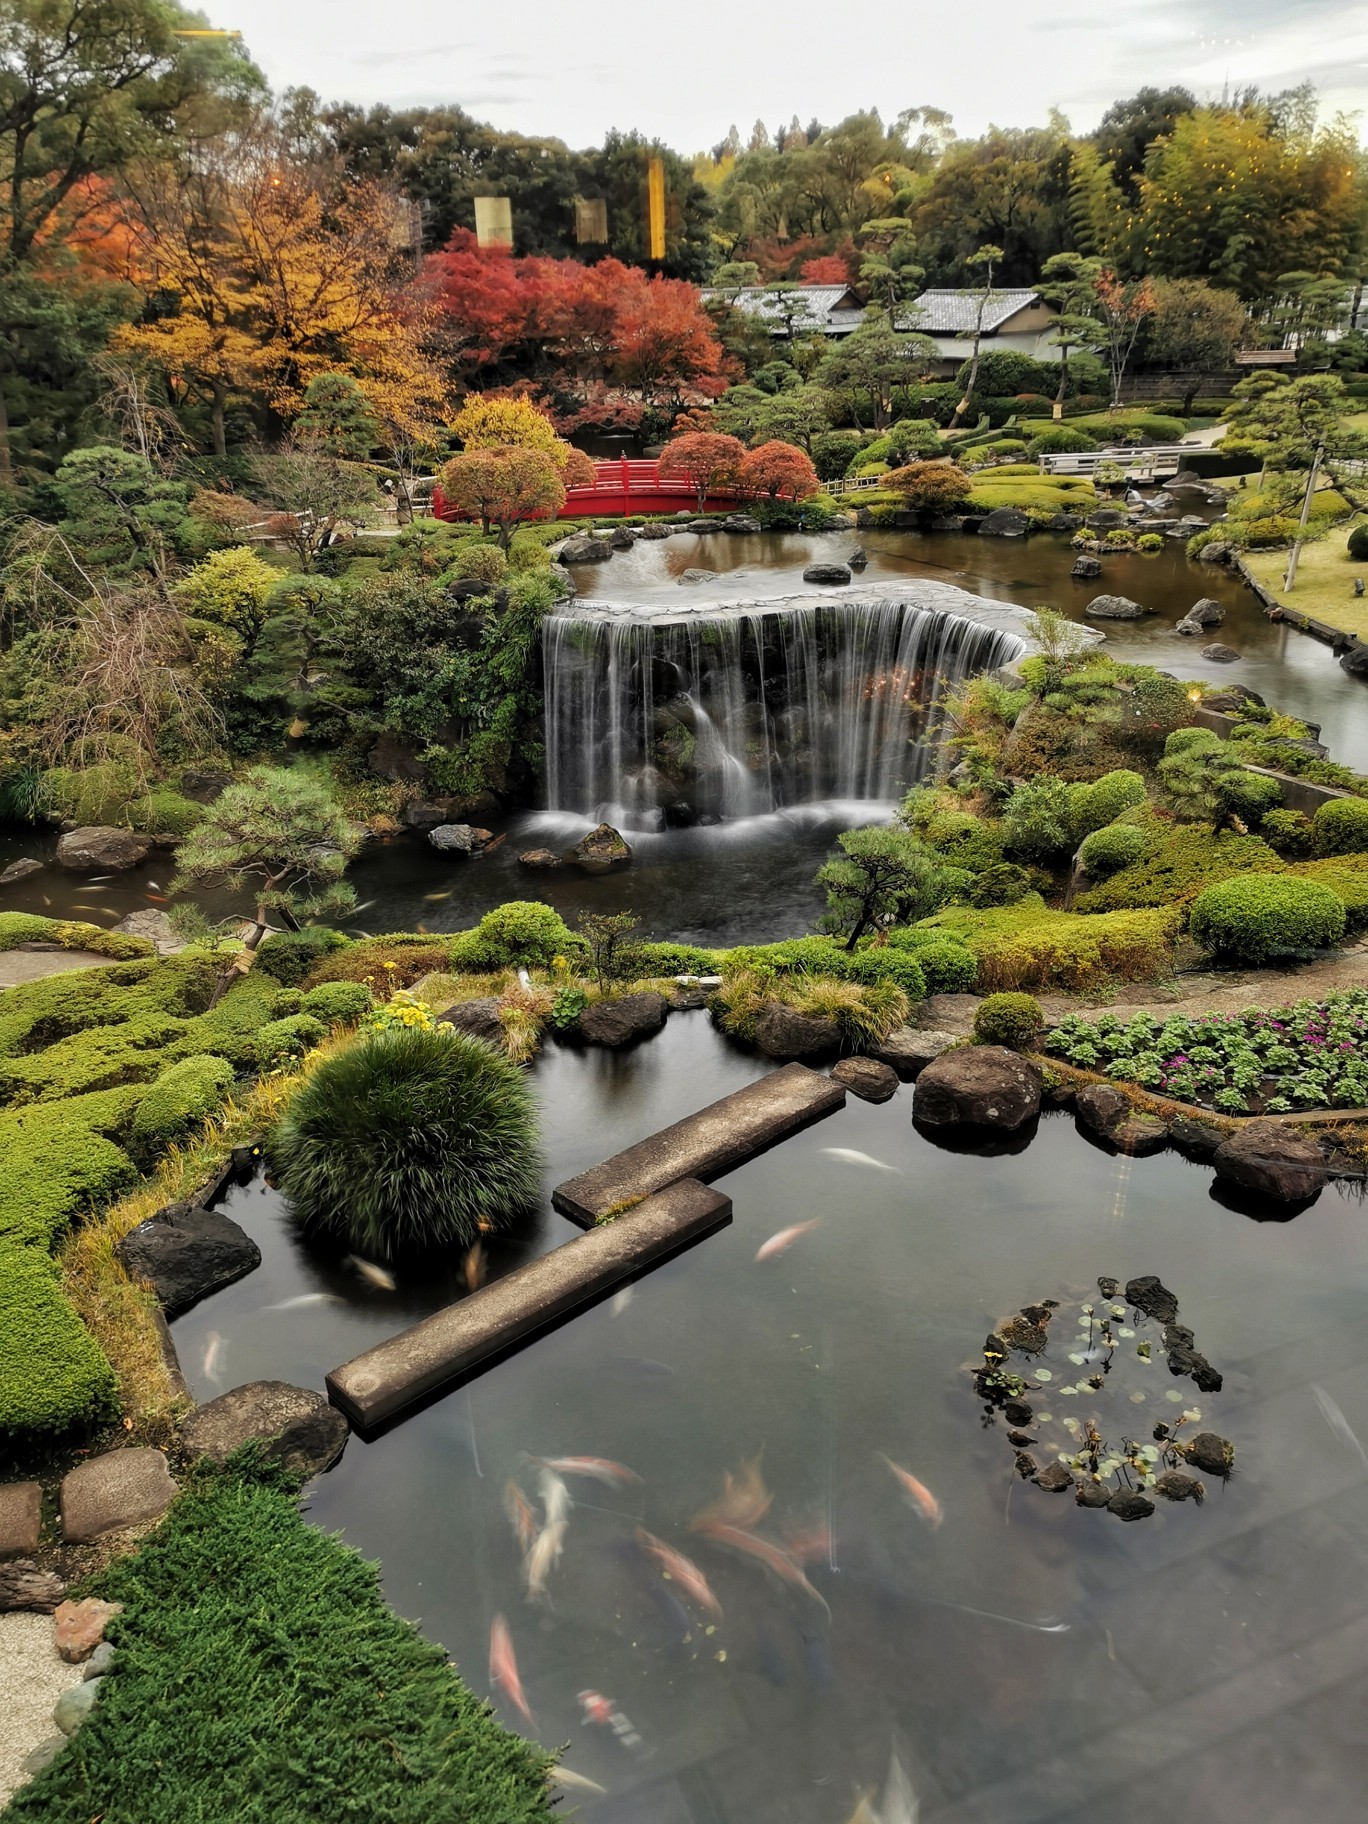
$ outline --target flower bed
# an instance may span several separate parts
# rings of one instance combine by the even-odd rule
[[[1368,990],[1353,990],[1318,1001],[1306,1000],[1278,1009],[1163,1019],[1143,1013],[1125,1022],[1110,1014],[1093,1021],[1070,1015],[1045,1038],[1043,1050],[1068,1062],[1173,1098],[1233,1114],[1266,1114],[1313,1108],[1359,1108],[1368,1106]]]

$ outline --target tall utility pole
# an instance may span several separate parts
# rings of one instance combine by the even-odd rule
[[[1319,443],[1316,447],[1306,487],[1297,533],[1291,548],[1288,565],[1284,580],[1283,593],[1289,593],[1294,585],[1300,550],[1308,522],[1311,503],[1324,453],[1324,443]]]

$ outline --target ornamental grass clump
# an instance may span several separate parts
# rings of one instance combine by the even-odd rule
[[[517,1067],[477,1039],[422,1025],[398,1024],[369,1034],[319,1064],[294,1094],[269,1141],[269,1156],[280,1187],[304,1232],[333,1241],[374,1259],[393,1260],[432,1249],[468,1247],[482,1231],[504,1226],[537,1198],[540,1182],[535,1111],[528,1086]]]

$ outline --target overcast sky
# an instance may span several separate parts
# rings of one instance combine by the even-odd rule
[[[769,125],[816,116],[826,125],[873,103],[888,121],[909,105],[930,104],[949,109],[961,134],[979,133],[988,124],[1039,125],[1052,105],[1062,108],[1077,131],[1089,130],[1109,102],[1146,84],[1184,83],[1202,98],[1219,98],[1224,81],[1279,89],[1310,78],[1322,91],[1328,108],[1368,109],[1368,7],[1309,0],[1155,0],[1121,9],[1083,0],[983,0],[963,12],[940,5],[848,6],[825,0],[699,0],[675,6],[614,0],[521,0],[517,5],[454,3],[450,0],[205,0],[215,25],[238,28],[274,87],[309,85],[326,99],[401,105],[455,103],[500,127],[561,138],[576,147],[598,143],[609,128],[639,128],[687,153],[713,145],[736,123],[745,139],[758,116]]]

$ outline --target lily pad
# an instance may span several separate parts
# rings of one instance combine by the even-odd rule
[[[1138,1390],[1131,1393],[1129,1397],[1130,1403],[1137,1404],[1144,1403],[1147,1397],[1143,1391]]]
[[[1075,1365],[1082,1366],[1086,1360],[1085,1354],[1081,1352],[1074,1352],[1069,1355],[1068,1359]]]
[[[1053,1380],[1053,1372],[1047,1369],[1041,1368],[1034,1371],[1034,1377],[1038,1382],[1046,1383]]]
[[[1165,1394],[1166,1400],[1175,1403],[1181,1403],[1184,1397],[1181,1391],[1174,1389],[1168,1389]]]

